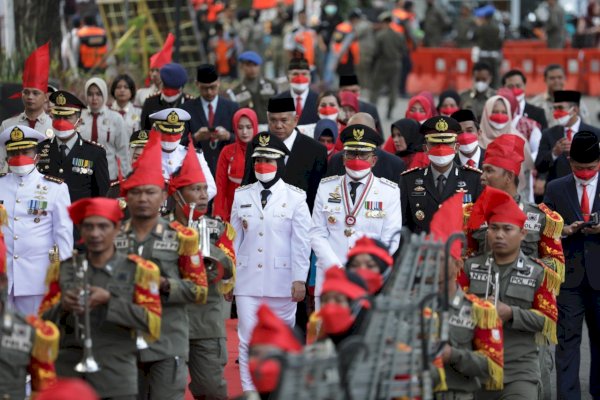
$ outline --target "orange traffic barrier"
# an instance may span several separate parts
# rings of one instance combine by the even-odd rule
[[[584,52],[582,80],[583,82],[581,90],[591,96],[600,96],[600,50],[596,49],[589,49]]]
[[[447,71],[447,49],[421,48],[411,54],[413,62],[413,68],[407,79],[407,91],[410,93],[418,93],[424,90],[430,91],[434,93],[439,93],[446,88],[448,76]]]

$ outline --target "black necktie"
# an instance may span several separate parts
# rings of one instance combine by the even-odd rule
[[[350,194],[352,201],[353,205],[355,203],[356,193],[357,188],[360,186],[361,182],[350,182],[351,190],[350,189]]]
[[[444,175],[440,175],[437,179],[437,187],[438,193],[441,195],[443,193],[445,185],[446,178]]]
[[[63,144],[59,145],[59,146],[61,154],[61,161],[64,161],[67,157],[67,150],[68,148],[66,144]]]
[[[261,191],[261,204],[263,209],[264,209],[267,203],[268,196],[271,194],[271,191],[266,189]]]

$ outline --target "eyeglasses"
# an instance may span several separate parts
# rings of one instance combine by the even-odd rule
[[[367,160],[373,156],[373,152],[345,152],[345,158],[350,160],[354,159]]]

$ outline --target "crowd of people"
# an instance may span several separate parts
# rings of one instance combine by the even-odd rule
[[[427,91],[411,96],[401,118],[386,127],[378,114],[379,89],[387,89],[387,119],[392,118],[411,39],[397,11],[380,13],[375,37],[374,70],[360,68],[363,52],[353,33],[363,17],[355,11],[331,30],[332,49],[337,49],[334,90],[320,88],[314,49],[321,43],[298,14],[298,26],[279,41],[286,80],[284,85],[264,77],[262,50],[243,49],[236,57],[241,77],[226,90],[221,85],[228,73],[220,59],[196,67],[196,98],[185,91],[189,71],[172,59],[175,38],[169,34],[161,50],[150,58],[150,86],[138,89],[132,77],[123,73],[108,83],[99,76],[90,77],[83,86],[85,98],[49,85],[50,44],[39,47],[26,60],[23,72],[23,112],[2,122],[0,129],[0,307],[3,324],[0,334],[0,395],[21,400],[33,389],[42,400],[77,388],[82,377],[102,399],[183,399],[187,388],[195,399],[227,399],[227,337],[225,323],[231,301],[238,321],[240,379],[245,398],[275,394],[282,366],[268,356],[302,352],[305,345],[330,340],[336,345],[359,333],[400,255],[402,228],[445,242],[454,233],[463,232],[467,238],[466,248],[452,247],[446,285],[451,304],[448,341],[434,364],[436,399],[550,399],[554,367],[559,399],[580,399],[580,349],[584,317],[589,331],[591,359],[590,394],[599,399],[600,278],[593,262],[600,232],[598,172],[600,165],[600,130],[592,125],[580,92],[567,89],[564,69],[552,63],[544,71],[546,91],[526,99],[527,76],[516,68],[501,75],[495,50],[482,48],[472,71],[472,88],[460,93],[448,88],[436,97]],[[476,17],[491,24],[490,9],[476,11]],[[426,17],[436,21],[445,17],[433,11]],[[210,42],[223,40],[218,28]],[[440,291],[446,276],[440,264]],[[425,38],[435,46],[433,33]]]

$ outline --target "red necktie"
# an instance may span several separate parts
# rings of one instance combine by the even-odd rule
[[[590,216],[590,211],[589,200],[586,188],[587,188],[587,185],[582,184],[583,192],[582,190],[581,203],[581,208],[583,216],[583,220],[588,223]]]
[[[32,129],[34,129],[37,121],[37,119],[32,120],[28,119],[27,119],[29,126]]]
[[[299,118],[301,116],[302,112],[302,98],[301,96],[297,96],[296,103],[296,114]]]
[[[213,128],[214,126],[214,112],[213,107],[211,103],[209,103],[208,106],[208,120],[209,128]]]
[[[572,141],[573,132],[571,128],[567,128],[567,137],[569,141]]]
[[[117,111],[122,115],[120,116],[125,116],[126,112],[125,110],[121,110]]]
[[[475,168],[474,167],[476,166],[474,161],[472,159],[468,159],[466,165],[467,163],[467,166]]]
[[[92,121],[91,140],[93,142],[98,142],[98,130],[97,121],[99,114],[97,113],[92,113],[93,120]]]

